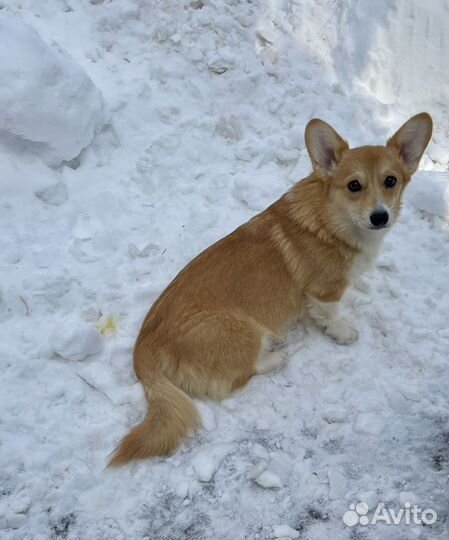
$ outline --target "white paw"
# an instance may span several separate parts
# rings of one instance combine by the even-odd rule
[[[277,351],[273,352],[267,352],[263,353],[261,357],[258,361],[256,365],[256,374],[266,373],[278,369],[284,365],[287,361],[288,355],[286,351]]]
[[[335,339],[337,343],[342,344],[350,344],[354,342],[358,339],[358,331],[350,326],[347,322],[342,319],[339,319],[332,321],[326,329],[326,334]]]
[[[354,281],[354,287],[359,291],[363,293],[367,294],[370,292],[371,288],[369,283],[362,278],[359,278]]]

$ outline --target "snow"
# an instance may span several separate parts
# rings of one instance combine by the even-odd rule
[[[443,218],[449,214],[449,173],[432,173],[426,172],[417,175],[407,191],[407,199],[412,206],[430,215],[435,215]]]
[[[83,321],[76,321],[62,326],[58,325],[52,332],[50,336],[50,344],[56,354],[66,359],[74,361],[82,360],[86,357],[100,352],[102,348],[102,338],[100,332],[93,326]]]
[[[210,482],[212,479],[218,468],[227,455],[233,451],[233,445],[229,443],[225,443],[221,444],[204,445],[196,452],[191,461],[193,467],[199,481],[204,482]]]
[[[82,69],[55,41],[50,44],[45,43],[34,29],[16,17],[1,16],[0,21],[0,78],[3,82],[0,88],[0,143],[15,149],[26,149],[38,155],[47,162],[57,164],[64,160],[68,161],[78,156],[82,149],[91,143],[95,130],[102,124],[102,94]]]
[[[59,173],[50,169],[38,158],[33,155],[23,153],[19,151],[6,151],[0,144],[0,161],[2,168],[2,174],[0,177],[0,187],[2,194],[3,205],[10,204],[18,204],[25,201],[33,201],[34,197],[38,197],[44,202],[55,202],[55,195],[54,191],[59,184],[64,184]]]
[[[264,488],[282,488],[283,484],[281,480],[277,474],[269,470],[265,470],[259,475],[255,478],[255,482]]]
[[[373,413],[362,413],[358,414],[355,422],[354,429],[360,433],[364,433],[370,435],[379,436],[384,429],[385,425],[383,420],[377,414]]]
[[[345,476],[342,472],[337,469],[331,469],[328,471],[329,487],[329,497],[332,501],[336,499],[341,500],[345,497],[347,490],[347,480]]]
[[[265,471],[268,465],[268,463],[267,462],[262,460],[255,464],[250,470],[248,476],[249,479],[255,480]]]
[[[403,524],[393,527],[396,538],[447,538],[448,406],[448,215],[449,107],[447,1],[383,0],[373,3],[350,0],[301,0],[241,2],[234,0],[162,0],[158,2],[91,0],[10,0],[0,3],[1,30],[0,147],[0,355],[2,420],[0,450],[0,537],[13,540],[58,538],[133,539],[269,539],[277,534],[314,540],[331,537],[343,540],[360,536],[368,540],[392,538],[392,529],[380,526],[345,526],[341,519],[351,504],[366,503],[372,513],[379,502],[398,509],[410,497],[439,514],[436,524],[426,528]],[[358,342],[346,347],[335,344],[306,321],[288,335],[289,362],[280,372],[254,377],[244,389],[221,403],[197,401],[205,426],[174,455],[111,471],[104,467],[119,439],[142,418],[147,404],[132,369],[132,347],[144,315],[172,278],[197,253],[263,209],[311,170],[302,135],[307,121],[316,115],[333,124],[353,145],[383,143],[407,118],[423,109],[432,114],[436,126],[430,147],[409,187],[399,222],[386,238],[374,272],[367,276],[369,294],[351,288],[343,301],[343,315],[361,332]],[[47,69],[53,69],[55,86],[49,86]]]
[[[284,537],[286,538],[295,539],[299,537],[300,535],[298,531],[294,529],[289,526],[284,524],[285,525],[279,525],[274,527],[273,531],[275,539],[276,538],[280,538]]]
[[[407,503],[411,505],[415,504],[419,505],[419,498],[415,493],[407,491],[402,491],[399,495],[399,500],[403,506],[407,504]]]
[[[357,500],[362,501],[367,506],[369,510],[375,509],[377,505],[379,502],[379,498],[375,491],[371,490],[367,490],[369,491],[364,491],[359,493],[357,496]]]
[[[199,401],[195,402],[200,413],[202,427],[208,431],[214,431],[216,428],[216,420],[214,412],[212,408],[208,404],[203,401]]]

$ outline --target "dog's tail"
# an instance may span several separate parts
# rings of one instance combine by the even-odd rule
[[[150,405],[149,411],[143,421],[135,427],[124,437],[115,451],[108,465],[113,467],[123,465],[134,459],[141,459],[169,454],[177,448],[184,437],[199,425],[199,417],[197,409],[191,399],[181,390],[175,386],[162,374],[157,374],[150,383],[143,381],[145,394]]]

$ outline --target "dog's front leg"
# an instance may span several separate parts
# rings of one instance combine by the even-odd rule
[[[338,311],[339,302],[323,302],[312,297],[308,297],[307,308],[308,306],[308,313],[315,323],[328,335],[334,339],[340,344],[349,344],[354,342],[358,337],[358,332],[347,323],[344,319],[339,316]]]

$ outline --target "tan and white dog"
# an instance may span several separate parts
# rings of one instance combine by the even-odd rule
[[[399,216],[402,195],[431,137],[432,121],[428,113],[421,113],[408,120],[384,146],[365,146],[351,149],[329,124],[317,119],[310,121],[305,130],[306,145],[313,165],[313,173],[300,182],[267,209],[201,253],[182,270],[154,304],[145,319],[134,349],[134,367],[150,405],[148,415],[121,441],[109,465],[119,465],[135,459],[168,454],[178,447],[183,437],[199,425],[197,408],[187,394],[221,399],[242,386],[254,375],[279,368],[286,359],[285,353],[276,349],[288,324],[306,310],[319,327],[340,344],[351,344],[358,336],[357,331],[338,315],[338,304],[348,286],[354,283],[375,259],[384,236]]]

